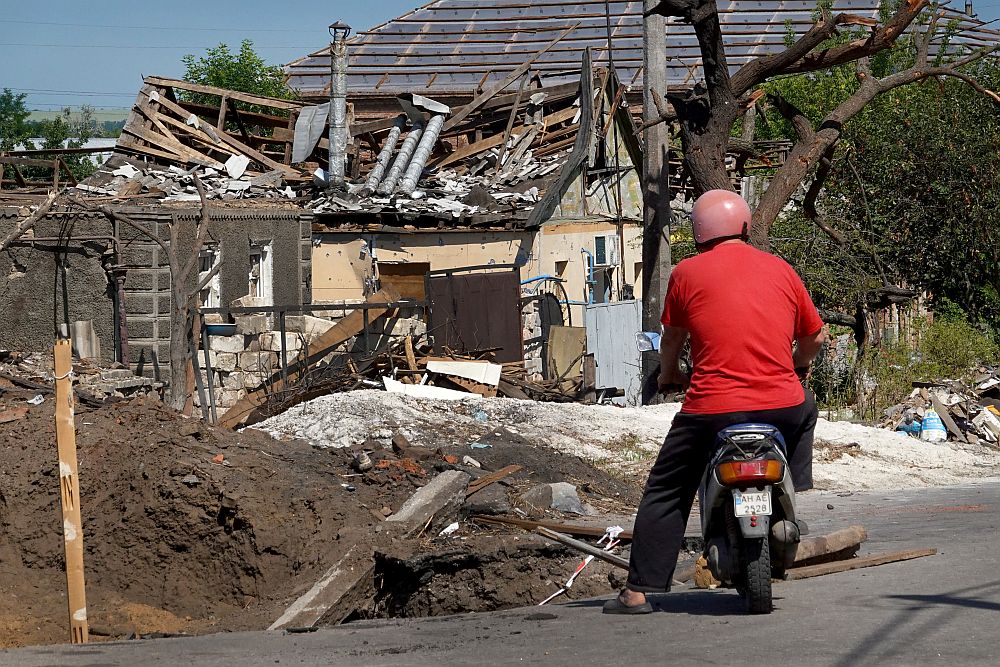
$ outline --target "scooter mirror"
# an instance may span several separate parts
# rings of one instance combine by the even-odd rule
[[[653,351],[659,349],[659,343],[660,335],[655,333],[647,332],[638,332],[636,335],[636,343],[638,351],[643,352]]]

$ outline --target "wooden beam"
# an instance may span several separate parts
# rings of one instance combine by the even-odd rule
[[[497,165],[494,177],[494,184],[502,172],[504,159],[507,153],[507,145],[510,139],[515,121],[520,108],[523,94],[530,77],[527,73],[523,79],[514,102],[503,136],[497,161]]]
[[[926,549],[901,551],[875,555],[861,558],[790,569],[786,571],[786,580],[797,580],[886,564],[935,555],[937,549]]]
[[[314,363],[332,348],[343,343],[363,331],[365,321],[372,322],[390,311],[386,308],[367,310],[367,319],[361,310],[354,310],[323,334],[314,339],[307,348],[292,364],[294,370],[289,370],[286,379],[279,377],[261,389],[254,392],[241,399],[220,418],[219,425],[232,429],[249,422],[266,402],[269,395],[283,390],[299,379],[308,369]],[[399,294],[390,288],[385,288],[367,298],[369,303],[389,303],[399,299]]]
[[[68,339],[57,340],[54,349],[54,370],[56,379],[55,415],[58,456],[67,587],[67,599],[69,614],[70,639],[73,644],[87,643],[89,632],[85,589],[83,532],[80,499],[80,485],[77,455],[72,372],[72,345]]]
[[[173,79],[154,76],[148,76],[143,79],[148,84],[167,87],[182,90],[225,97],[255,105],[288,110],[296,110],[304,107],[302,103],[270,97],[260,96]]]
[[[798,546],[794,562],[798,566],[812,565],[832,560],[841,560],[854,556],[862,544],[867,538],[867,533],[864,527],[860,525],[855,525],[821,536],[802,538]]]
[[[443,126],[442,132],[446,132],[453,128],[516,80],[526,73],[538,58],[555,46],[568,34],[577,28],[580,24],[576,23],[559,34],[555,39],[513,71],[499,84],[478,96],[452,116]]]
[[[503,135],[498,134],[481,141],[463,147],[449,154],[436,162],[430,162],[429,167],[440,168],[486,151],[501,144],[504,139]],[[578,111],[577,107],[570,107],[549,115],[543,120],[546,126],[563,122],[574,118]],[[523,125],[518,129],[518,134],[526,132],[536,124],[532,123],[527,125]]]
[[[279,170],[288,175],[300,176],[299,172],[286,165],[269,158],[253,148],[239,141],[224,131],[217,131],[219,139],[233,148],[256,161],[260,164],[274,170]],[[161,96],[161,104],[169,110],[181,117],[186,119],[191,114],[176,103],[170,101]],[[182,124],[193,134],[198,131],[192,127]],[[160,116],[166,120],[168,116]]]
[[[477,492],[511,475],[523,470],[523,466],[517,465],[511,465],[475,480],[468,485],[466,496],[467,498]]]

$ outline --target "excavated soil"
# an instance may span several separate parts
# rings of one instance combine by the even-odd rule
[[[401,458],[372,441],[352,447],[374,450],[375,469],[360,475],[351,469],[352,448],[323,448],[249,429],[236,433],[181,416],[150,397],[88,409],[78,404],[76,420],[84,531],[89,622],[95,639],[266,628],[293,600],[306,591],[351,543],[374,533],[376,525],[438,472],[470,453],[483,465],[482,471],[464,468],[474,476],[515,463],[525,467],[500,485],[509,498],[539,482],[578,482],[582,502],[610,512],[636,506],[640,485],[605,474],[577,456],[561,454],[500,427],[477,435],[491,448],[470,450],[468,440],[439,447],[425,458]],[[68,640],[54,409],[51,394],[40,406],[28,406],[27,416],[0,425],[0,648]],[[379,556],[380,595],[375,605],[358,616],[429,615],[514,607],[540,601],[559,588],[581,559],[558,545],[542,545],[526,533],[485,528],[463,521],[461,531],[448,536],[425,535],[406,547],[407,553]],[[594,562],[563,599],[610,592],[607,566]],[[23,406],[35,393],[0,385],[0,411]],[[433,432],[419,433],[422,451],[446,439]]]
[[[368,508],[397,508],[417,488],[403,476],[388,484],[357,484],[352,492],[341,485],[350,482],[347,452],[317,450],[302,442],[279,442],[256,430],[234,433],[182,417],[153,399],[141,399],[89,411],[79,410],[76,419],[85,542],[85,568],[90,623],[97,633],[119,636],[149,633],[208,632],[266,627],[295,596],[311,586],[338,553],[338,544],[348,535],[369,532],[379,520]],[[67,638],[63,552],[53,408],[51,398],[19,420],[0,427],[0,647],[63,641]],[[0,409],[24,404],[25,396],[8,390],[0,402]]]

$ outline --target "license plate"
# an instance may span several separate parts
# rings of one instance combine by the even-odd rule
[[[735,514],[738,517],[749,516],[767,516],[771,515],[771,494],[769,490],[758,492],[742,492],[734,489],[732,492],[734,500]]]

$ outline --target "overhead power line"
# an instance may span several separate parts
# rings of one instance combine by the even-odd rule
[[[18,43],[0,43],[0,47],[52,48],[77,48],[120,49],[151,49],[194,50],[205,50],[213,48],[219,45],[206,46],[204,45],[196,46],[178,46],[174,45],[164,46],[147,45],[95,44],[40,44]],[[279,46],[263,46],[254,44],[254,50],[267,49],[299,49],[308,48],[301,45]]]
[[[18,92],[29,93],[33,95],[43,95],[54,94],[78,96],[96,96],[119,97],[134,97],[135,93],[119,93],[88,91],[65,90],[47,89],[23,88],[10,88],[10,90]]]
[[[215,28],[180,26],[137,26],[104,24],[70,23],[0,19],[0,23],[5,23],[70,27],[80,27],[122,29],[152,30],[185,31],[226,32],[275,32],[298,33],[307,33],[318,32],[314,29],[290,29],[268,28]]]

